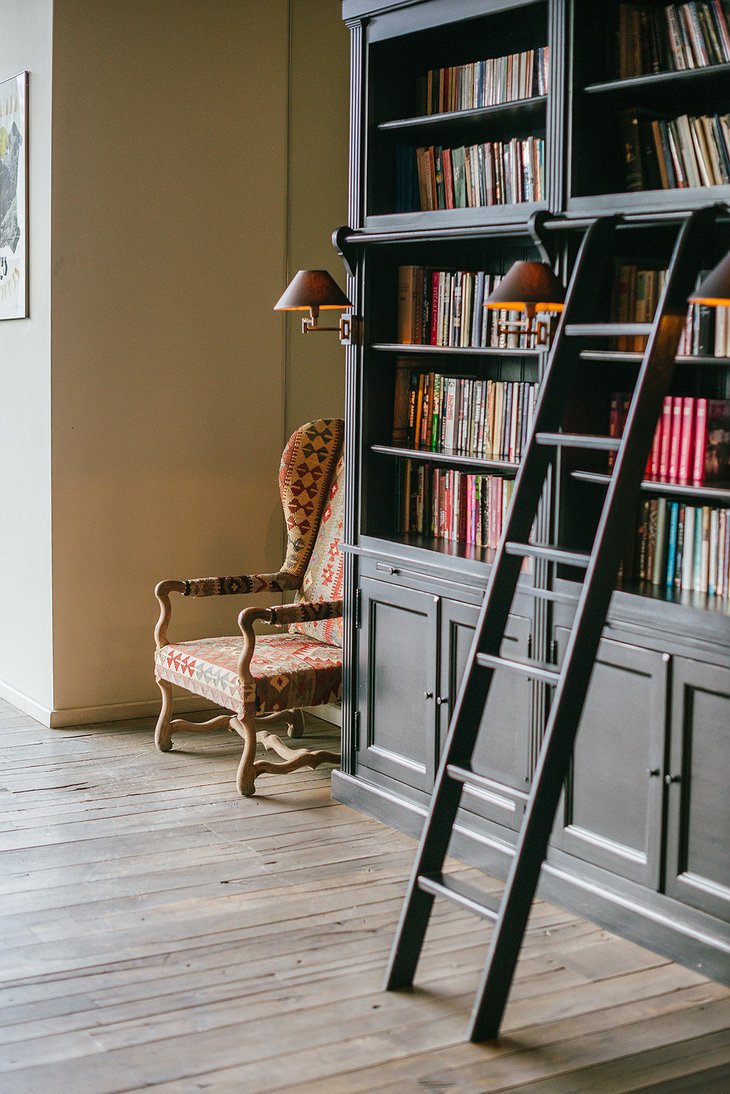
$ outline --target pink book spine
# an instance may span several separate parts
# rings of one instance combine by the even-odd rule
[[[659,479],[666,480],[669,469],[669,456],[671,444],[672,410],[672,396],[667,396],[664,400],[661,422],[661,440],[659,460]]]
[[[669,455],[668,476],[669,481],[674,483],[678,482],[679,470],[679,462],[681,439],[683,423],[683,398],[675,395],[672,399],[672,417],[671,438]]]
[[[439,271],[431,271],[431,322],[430,329],[429,344],[433,345],[437,344],[438,317],[439,307]]]
[[[700,485],[704,482],[706,441],[707,435],[707,416],[708,402],[707,398],[696,398],[695,405],[694,438],[692,468],[692,484]]]
[[[688,484],[690,480],[690,468],[692,452],[692,444],[694,437],[695,400],[691,397],[684,397],[682,401],[682,409],[681,436],[679,450],[678,483],[683,484]]]
[[[655,431],[651,450],[647,466],[647,477],[653,479],[658,479],[659,475],[660,457],[662,438],[662,418],[660,415]]]

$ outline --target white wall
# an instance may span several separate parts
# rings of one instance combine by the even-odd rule
[[[0,645],[0,695],[39,716],[52,706],[51,534],[50,375],[50,196],[52,0],[0,0],[0,82],[27,69],[30,73],[29,107],[31,180],[29,201],[30,233],[30,319],[0,321]]]

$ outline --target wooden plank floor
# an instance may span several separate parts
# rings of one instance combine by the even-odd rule
[[[234,793],[237,743],[225,733],[183,739],[185,751],[155,753],[149,721],[49,731],[0,701],[2,748],[0,787],[0,1091],[10,1094],[99,1094],[143,1090],[323,1094],[514,1091],[586,1094],[595,1091],[730,1091],[730,990],[543,902],[535,904],[499,1042],[475,1047],[464,1040],[468,1015],[490,928],[452,906],[437,905],[414,991],[384,994],[380,986],[414,851],[413,841],[330,800],[328,769],[262,781],[260,796],[243,801]],[[309,728],[320,741],[332,736],[332,727],[312,719]]]

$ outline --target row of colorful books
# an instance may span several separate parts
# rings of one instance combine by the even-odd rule
[[[429,70],[427,74],[416,81],[418,113],[428,114],[479,109],[536,96],[546,95],[548,87],[549,49],[545,46],[537,49],[455,66]]]
[[[730,356],[730,308],[722,306],[713,307],[702,305],[692,305],[688,310],[687,320],[678,347],[677,355],[695,355],[723,357]]]
[[[473,474],[440,468],[405,460],[403,470],[404,479],[402,493],[401,532],[428,535],[438,539],[469,544],[493,549],[497,547],[514,487],[513,480],[493,476]]]
[[[670,119],[653,117],[645,112],[634,109],[621,113],[621,138],[624,151],[624,170],[626,191],[696,187],[706,187],[730,183],[730,114],[717,114],[697,116],[681,115]]]
[[[712,0],[712,2],[692,2],[660,6],[634,3],[620,3],[618,14],[618,65],[620,79],[651,73],[692,69],[730,62],[730,3],[726,0]]]
[[[517,313],[505,310],[485,308],[484,303],[501,281],[502,275],[478,271],[436,270],[410,265],[398,267],[398,295],[397,340],[400,344],[416,344],[458,348],[512,348],[535,349],[539,344],[536,320],[525,330],[504,330],[505,321],[521,318]]]
[[[657,426],[645,474],[646,479],[684,485],[704,485],[730,483],[730,400],[680,396],[668,396],[664,399],[662,415]],[[629,395],[617,391],[611,395],[609,430],[611,436],[621,436],[629,404]]]
[[[657,267],[645,268],[624,259],[617,259],[614,264],[611,292],[611,317],[613,321],[651,322],[662,290],[666,280],[666,269]],[[687,319],[677,351],[678,355],[730,356],[730,309],[726,307],[710,307],[702,305],[692,305],[688,308]],[[643,350],[646,341],[645,337],[622,336],[618,341],[618,348],[625,350]]]
[[[613,322],[651,322],[666,279],[666,268],[642,268],[638,264],[621,259],[616,259],[613,269],[610,302],[610,314]],[[643,350],[646,340],[644,336],[622,336],[617,339],[617,348],[621,350]]]
[[[542,201],[544,196],[545,158],[545,140],[541,137],[530,136],[506,141],[489,141],[473,145],[448,148],[437,146],[412,147],[400,145],[396,151],[396,197],[397,211],[429,211]]]
[[[441,453],[515,462],[521,458],[533,419],[539,384],[527,382],[483,380],[412,370],[407,359],[397,368],[393,424],[393,444]]]
[[[624,576],[679,590],[699,592],[726,598],[730,595],[730,510],[707,506],[697,507],[659,497],[645,500],[642,505],[637,531],[632,562],[624,567]]]

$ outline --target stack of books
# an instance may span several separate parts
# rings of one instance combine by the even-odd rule
[[[494,476],[472,474],[420,464],[407,460],[404,465],[404,479],[402,494],[401,532],[429,535],[437,539],[496,549],[513,490],[513,481]]]
[[[539,347],[537,322],[533,321],[530,330],[505,332],[499,325],[507,321],[521,318],[519,314],[505,309],[486,309],[483,304],[501,281],[502,274],[489,274],[483,271],[438,270],[412,265],[398,267],[398,297],[397,342],[405,345],[416,344],[460,348],[483,348],[534,349]]]
[[[634,3],[619,3],[618,22],[618,59],[619,77],[623,79],[644,74],[700,68],[730,62],[730,3],[726,0],[712,0],[712,2],[692,2],[660,6]]]
[[[393,428],[393,444],[415,449],[501,461],[516,462],[521,458],[533,419],[539,384],[529,382],[482,380],[414,370],[408,358],[400,358],[397,365]]]
[[[417,80],[417,110],[423,114],[428,114],[479,109],[527,98],[547,95],[549,50],[545,46],[538,49],[461,65],[429,70],[427,75]]]
[[[696,486],[730,483],[730,400],[714,399],[678,395],[665,397],[661,417],[657,426],[644,478],[654,481]],[[615,391],[611,397],[609,432],[611,436],[621,436],[629,403],[629,394]]]
[[[642,503],[632,562],[624,567],[624,576],[649,582],[653,585],[727,598],[730,592],[730,510],[706,506],[692,506],[662,498],[651,498]]]
[[[624,171],[626,191],[696,187],[705,187],[730,183],[730,114],[718,114],[696,116],[682,115],[667,119],[647,111],[631,109],[620,114],[620,132],[624,156]]]
[[[409,146],[398,146],[396,153],[396,211],[429,211],[542,201],[544,196],[545,156],[544,138],[532,136],[505,141],[489,141],[473,145],[448,148],[432,145],[414,149]]]

